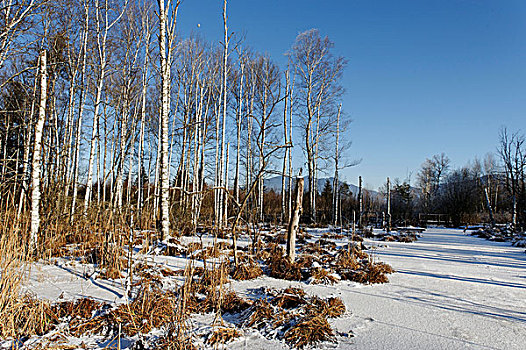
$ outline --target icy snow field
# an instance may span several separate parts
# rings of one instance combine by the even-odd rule
[[[343,317],[330,321],[334,329],[339,332],[338,344],[326,343],[320,344],[320,348],[347,349],[526,349],[526,255],[523,248],[515,248],[506,243],[492,242],[470,236],[461,230],[441,229],[430,229],[425,231],[422,238],[414,243],[377,242],[365,241],[366,246],[375,245],[379,246],[371,254],[377,259],[391,264],[397,272],[389,276],[390,284],[368,286],[350,282],[341,282],[333,286],[317,285],[285,281],[264,277],[252,281],[232,282],[231,287],[240,294],[251,297],[256,289],[263,286],[282,288],[290,286],[301,286],[310,294],[326,297],[331,295],[340,296],[345,302],[348,312]],[[122,302],[123,287],[120,283],[90,278],[92,271],[84,267],[59,263],[55,265],[39,265],[33,269],[27,288],[41,297],[55,300],[61,295],[65,300],[88,296],[100,301]],[[256,331],[247,330],[243,337],[226,345],[227,349],[287,349],[286,345],[278,341],[265,339]],[[184,267],[184,259],[160,256],[147,258],[172,268]],[[195,316],[193,323],[196,328],[206,328],[212,318],[205,316]],[[129,346],[130,342],[123,342],[122,346]],[[108,344],[97,342],[101,347]]]
[[[423,238],[414,243],[389,243],[389,247],[379,249],[377,255],[381,260],[391,264],[397,273],[391,275],[389,284],[360,288],[341,287],[342,297],[354,314],[350,328],[354,330],[353,345],[341,344],[341,348],[372,349],[526,349],[526,255],[523,248],[515,248],[506,243],[491,242],[464,234],[462,230],[430,229],[423,233]]]

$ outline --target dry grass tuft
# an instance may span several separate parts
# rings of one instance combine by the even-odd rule
[[[302,277],[301,269],[299,265],[295,263],[291,263],[289,259],[285,256],[282,248],[278,247],[272,251],[270,256],[267,261],[267,263],[269,270],[269,276],[271,277],[288,280],[300,281]]]
[[[209,268],[200,270],[196,268],[194,275],[200,275],[199,280],[194,284],[194,288],[197,293],[206,294],[216,293],[215,292],[217,286],[226,284],[228,281],[228,273],[226,264],[221,264],[215,268],[211,269]]]
[[[234,291],[230,291],[224,295],[221,306],[222,308],[222,312],[227,313],[234,313],[241,312],[247,309],[253,305],[253,303],[251,300],[239,297]]]
[[[346,236],[340,233],[324,233],[322,236],[322,238],[327,239],[342,239]]]
[[[153,329],[169,323],[177,306],[177,297],[173,292],[162,290],[156,283],[146,283],[142,285],[136,298],[133,302],[121,305],[117,308],[105,314],[97,316],[87,321],[71,328],[71,333],[77,336],[85,334],[98,334],[115,332],[118,324],[122,324],[122,332],[129,336],[134,336],[139,333],[145,334],[149,332]]]
[[[346,270],[355,270],[359,268],[360,266],[359,262],[356,259],[355,255],[353,255],[346,249],[341,249],[339,253],[337,254],[336,259],[336,264],[339,270],[345,269]]]
[[[94,312],[103,308],[105,304],[96,301],[92,299],[87,298],[83,298],[75,301],[66,301],[57,303],[53,305],[52,309],[58,319],[68,318],[70,326],[75,326],[92,318]]]
[[[201,243],[197,242],[191,242],[187,245],[186,252],[187,257],[198,250],[202,249],[202,247]]]
[[[245,325],[249,327],[254,327],[259,329],[265,327],[268,322],[273,320],[275,314],[274,309],[268,301],[264,299],[258,299],[254,304],[251,309],[251,313]]]
[[[369,261],[366,265],[363,266],[361,270],[355,271],[348,271],[342,274],[342,278],[365,284],[389,283],[388,276],[386,275],[395,272],[390,265],[383,263],[374,263]]]
[[[306,294],[302,289],[296,288],[287,288],[277,295],[272,299],[272,304],[280,308],[289,309],[298,307],[307,303],[306,298]]]
[[[50,331],[57,323],[57,318],[48,302],[39,300],[30,295],[15,298],[9,306],[9,315],[3,314],[0,326],[0,332],[1,338],[11,337],[17,339],[34,335],[43,335]]]
[[[27,236],[20,233],[28,231],[24,228],[17,229],[12,223],[14,219],[14,213],[7,212],[0,225],[0,338],[4,339],[10,337],[16,339],[33,335],[41,335],[46,333],[56,325],[57,318],[48,302],[39,300],[28,294],[21,296],[21,285],[27,272],[28,255],[26,250],[27,242]]]
[[[304,317],[302,320],[285,332],[284,337],[285,341],[291,346],[297,348],[303,348],[308,345],[313,345],[323,341],[334,341],[335,337],[334,332],[326,319],[321,315]]]
[[[317,297],[313,297],[308,307],[308,313],[312,315],[321,315],[325,317],[332,318],[339,317],[345,314],[346,310],[345,304],[341,298],[337,297],[331,297],[327,299],[321,299]]]
[[[246,263],[240,263],[237,267],[233,267],[232,272],[231,270],[231,275],[234,280],[249,280],[257,278],[261,276],[263,272],[259,265],[250,258]]]
[[[296,263],[300,268],[305,269],[307,269],[312,268],[313,264],[313,261],[316,259],[311,255],[306,254],[302,254],[296,259]]]
[[[321,255],[325,253],[325,250],[317,243],[311,242],[302,246],[301,251],[304,253],[315,255]]]
[[[317,267],[312,269],[312,282],[316,284],[319,284],[332,285],[339,281],[338,280],[338,279],[326,270],[320,267]]]
[[[218,327],[212,333],[208,338],[206,342],[211,345],[215,347],[222,345],[233,340],[234,339],[239,337],[242,335],[239,331],[234,328]]]

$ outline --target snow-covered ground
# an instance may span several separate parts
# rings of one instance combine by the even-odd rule
[[[251,281],[233,282],[231,287],[242,295],[252,297],[260,286],[280,288],[299,285],[312,295],[342,297],[348,310],[347,314],[330,322],[338,333],[338,344],[322,343],[320,348],[360,349],[526,349],[526,255],[523,248],[516,248],[507,243],[492,242],[471,236],[461,230],[441,229],[428,229],[419,241],[412,243],[376,242],[365,241],[367,246],[374,244],[379,245],[371,254],[377,259],[391,264],[397,273],[389,276],[390,284],[368,286],[350,282],[341,282],[333,286],[319,285],[309,285],[263,277]],[[120,283],[90,278],[93,271],[74,265],[60,263],[56,265],[41,265],[34,267],[27,288],[40,296],[54,299],[60,296],[65,299],[73,299],[84,296],[90,296],[102,301],[119,302],[124,292]],[[265,339],[256,331],[246,330],[243,337],[226,345],[230,349],[287,349],[286,345],[276,340]],[[169,257],[154,257],[157,263],[165,264],[171,268],[184,267],[184,259]],[[199,316],[194,319],[196,328],[202,327],[210,320],[205,316]]]
[[[414,243],[395,243],[381,244],[374,254],[377,258],[392,265],[397,272],[390,276],[390,283],[381,285],[365,286],[347,282],[342,282],[335,286],[302,286],[310,293],[324,296],[337,295],[342,298],[351,314],[333,321],[334,328],[343,333],[352,331],[355,337],[339,337],[338,349],[496,349],[526,349],[526,255],[524,249],[511,247],[509,243],[491,242],[470,236],[461,230],[441,229],[428,229],[420,240]],[[252,342],[245,342],[231,348],[250,349],[286,348],[272,342],[254,338]],[[247,281],[236,284],[238,290],[251,290],[258,281]],[[283,282],[269,279],[269,285],[282,288]],[[326,344],[325,348],[333,348]]]
[[[355,315],[351,328],[355,331],[354,348],[362,349],[526,349],[526,256],[523,249],[511,247],[508,243],[491,242],[464,234],[462,230],[430,229],[423,234],[423,239],[411,244],[389,243],[389,247],[379,249],[376,256],[391,264],[398,273],[391,275],[389,284],[359,289],[341,287],[342,296]],[[342,348],[349,346],[342,344]]]

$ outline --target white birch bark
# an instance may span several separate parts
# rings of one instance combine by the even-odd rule
[[[294,262],[295,258],[295,244],[297,231],[299,227],[299,223],[302,207],[303,194],[304,182],[304,178],[298,177],[296,181],[294,210],[289,223],[287,234],[287,250],[286,254],[290,262]]]
[[[288,148],[286,148],[283,159],[282,168],[281,201],[281,214],[280,220],[283,225],[286,217],[286,181],[287,177],[286,175],[288,152]],[[286,85],[285,90],[284,108],[283,121],[283,125],[284,145],[288,145],[287,119],[287,109],[289,86],[290,83],[289,78],[289,73],[288,70],[285,74]]]
[[[389,233],[391,230],[391,193],[390,180],[388,176],[387,181],[387,224],[386,231]]]
[[[292,121],[293,109],[293,96],[295,80],[295,74],[292,82],[290,85],[290,92],[288,96],[289,100],[289,138],[290,146],[287,150],[288,154],[288,207],[287,213],[288,213],[287,221],[290,221],[292,214],[292,164],[293,139],[293,131],[292,133],[293,127]]]
[[[223,84],[222,117],[223,117],[222,124],[221,158],[221,164],[220,175],[222,191],[220,193],[220,202],[221,228],[225,225],[223,212],[227,209],[223,207],[225,206],[227,194],[224,188],[228,186],[223,180],[223,173],[225,169],[224,163],[225,159],[226,130],[227,110],[227,100],[228,88],[227,83],[229,46],[227,19],[227,0],[224,0],[223,5],[224,42],[223,62],[222,71]]]
[[[335,170],[333,188],[333,222],[336,227],[339,222],[338,211],[339,213],[339,156],[340,158],[339,151],[339,141],[340,123],[341,103],[338,110],[337,118],[337,122],[335,140]]]
[[[35,129],[33,154],[31,182],[32,183],[31,204],[31,220],[30,243],[30,250],[35,251],[38,243],[38,236],[40,225],[40,216],[39,212],[41,195],[40,190],[41,161],[42,139],[44,125],[46,117],[47,82],[46,52],[42,51],[40,55],[40,89],[39,114]]]
[[[228,192],[229,194],[228,187],[228,183],[229,161],[229,147],[230,143],[227,143],[226,150],[225,172],[224,177],[224,187],[223,208],[223,227],[227,227],[228,213]]]
[[[169,186],[169,124],[170,102],[170,91],[171,83],[170,79],[171,55],[171,45],[174,37],[172,36],[168,42],[168,29],[172,30],[170,34],[175,36],[174,29],[179,2],[178,0],[174,9],[170,7],[171,0],[159,0],[159,24],[160,28],[159,35],[160,64],[161,68],[161,109],[160,113],[161,135],[159,142],[161,146],[160,163],[160,186],[161,194],[160,198],[161,216],[161,240],[170,239],[169,194],[170,189]],[[168,28],[168,10],[172,11],[171,15],[173,20],[172,25]]]

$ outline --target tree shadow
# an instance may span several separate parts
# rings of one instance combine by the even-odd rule
[[[427,277],[442,279],[454,280],[473,283],[486,284],[514,288],[526,289],[526,284],[510,282],[506,281],[498,281],[489,279],[481,278],[477,278],[462,276],[434,273],[430,272],[416,271],[405,270],[401,269],[397,269],[397,273],[412,275]]]
[[[387,251],[378,251],[375,253],[379,256],[387,256],[409,258],[432,260],[450,262],[479,265],[484,265],[517,269],[526,269],[526,263],[515,263],[493,262],[485,260],[472,260],[464,258],[461,256],[454,256],[443,254],[432,255],[418,254],[418,250],[424,250],[438,252],[438,250],[434,249],[415,249],[415,253],[406,253]]]

